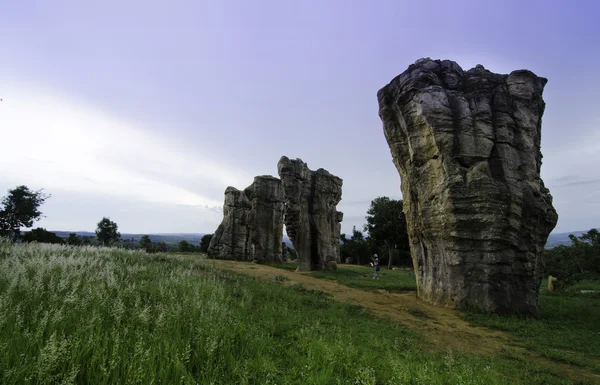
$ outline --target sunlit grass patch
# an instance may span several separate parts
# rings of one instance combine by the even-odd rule
[[[420,351],[420,336],[398,324],[373,317],[359,307],[336,302],[326,292],[306,290],[300,286],[284,286],[274,281],[264,281],[213,268],[210,261],[192,256],[157,254],[98,248],[37,245],[12,245],[0,240],[0,384],[73,384],[425,384],[510,384],[517,380],[524,383],[567,383],[563,380],[522,363],[508,366],[505,358],[464,355],[458,353],[436,354]]]
[[[416,284],[414,272],[408,269],[400,269],[390,270],[383,268],[379,272],[381,277],[378,279],[373,279],[375,269],[363,266],[357,266],[346,265],[338,267],[337,271],[316,271],[311,273],[312,277],[329,279],[348,286],[362,289],[373,290],[381,289],[391,291],[409,291],[416,290]]]
[[[468,311],[464,312],[466,319],[474,324],[508,332],[515,337],[515,342],[545,357],[574,365],[590,367],[600,372],[600,298],[587,296],[572,288],[550,292],[541,289],[540,300],[541,318],[514,316],[506,316],[476,311]],[[580,287],[595,287],[596,283],[582,283]]]

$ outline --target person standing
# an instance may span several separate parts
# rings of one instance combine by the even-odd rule
[[[380,277],[379,273],[380,269],[379,259],[377,254],[374,254],[373,259],[373,263],[375,270],[375,271],[373,279],[377,278],[378,280]]]

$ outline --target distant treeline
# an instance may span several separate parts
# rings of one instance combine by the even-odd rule
[[[205,234],[198,239],[198,243],[194,244],[185,239],[174,236],[154,235],[141,235],[138,237],[122,237],[110,243],[111,246],[127,249],[143,249],[149,252],[165,252],[169,251],[188,252],[206,252],[213,234]],[[59,244],[99,246],[104,244],[99,239],[97,235],[79,235],[73,232],[52,232],[42,228],[36,228],[21,235],[20,240],[24,242],[34,242]],[[165,239],[169,240],[168,244]]]
[[[121,239],[125,241],[126,240],[130,243],[138,243],[147,234],[153,243],[165,242],[170,248],[176,248],[179,242],[183,240],[187,241],[189,243],[198,245],[205,234],[201,233],[177,234],[148,234],[126,233],[121,233]],[[95,239],[97,235],[93,232],[79,231],[52,231],[58,236],[65,239],[68,238],[71,233],[74,233],[84,239]]]
[[[589,279],[600,279],[600,232],[596,229],[592,229],[578,237],[573,234],[570,235],[571,245],[560,245],[545,251],[545,267],[546,275],[551,275],[558,278],[561,285],[567,286],[578,281]]]

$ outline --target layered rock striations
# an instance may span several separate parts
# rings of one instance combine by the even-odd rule
[[[339,249],[341,222],[343,218],[343,214],[335,209],[341,199],[342,193],[342,180],[323,169],[313,171],[300,159],[291,160],[284,156],[278,161],[278,171],[285,193],[286,201],[284,219],[287,233],[297,253],[299,262],[298,271],[309,271],[326,269],[328,260],[339,262]]]
[[[402,191],[419,297],[433,304],[456,307],[477,307],[488,311],[538,315],[538,290],[542,277],[542,253],[547,237],[557,222],[557,214],[552,205],[552,197],[540,177],[542,155],[540,149],[542,116],[545,108],[542,93],[547,80],[525,70],[519,70],[507,75],[494,74],[480,66],[464,72],[457,63],[447,60],[420,59],[378,92],[379,113],[393,158],[402,180]]]
[[[210,243],[208,253],[218,258],[262,262],[267,261],[282,262],[282,249],[284,202],[283,188],[280,180],[271,176],[256,176],[252,184],[242,191],[230,186],[226,189],[222,223],[218,227]]]
[[[253,184],[246,189],[245,193],[251,203],[250,225],[251,243],[254,247],[254,251],[253,260],[260,262],[266,261],[275,262],[282,262],[283,222],[284,215],[285,197],[283,187],[281,181],[277,178],[270,176],[257,176],[254,180]]]
[[[249,256],[250,246],[250,238],[249,229],[251,204],[244,192],[230,186],[226,188],[224,195],[223,219],[211,240],[208,250],[208,254],[217,258],[226,259],[247,260]]]

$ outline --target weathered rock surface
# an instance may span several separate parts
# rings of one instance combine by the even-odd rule
[[[297,253],[299,265],[298,271],[309,271],[326,269],[328,261],[339,261],[339,249],[341,222],[343,218],[343,213],[336,211],[336,206],[342,198],[342,180],[322,168],[312,172],[303,161],[299,159],[291,160],[284,156],[278,161],[278,173],[281,179],[286,199],[284,219],[287,233]]]
[[[243,191],[230,187],[226,188],[222,222],[218,227],[210,243],[208,253],[218,258],[255,261],[259,262],[270,261],[282,262],[282,247],[284,200],[284,193],[280,179],[270,176],[256,176],[252,184]]]
[[[282,242],[282,261],[287,263],[289,254],[287,244],[286,246],[285,242]]]
[[[211,240],[208,250],[208,254],[217,258],[226,259],[248,260],[250,249],[250,236],[249,231],[251,204],[244,192],[230,186],[225,191],[225,196],[223,210],[223,219]]]
[[[474,306],[489,311],[538,315],[538,290],[542,277],[542,253],[547,237],[557,222],[557,215],[552,205],[552,198],[540,177],[542,155],[540,149],[542,116],[545,108],[542,93],[547,80],[525,70],[515,71],[508,75],[493,74],[480,66],[464,72],[456,62],[420,59],[378,92],[379,113],[395,165],[400,174],[412,256],[417,280],[419,297],[433,304],[456,307]]]

